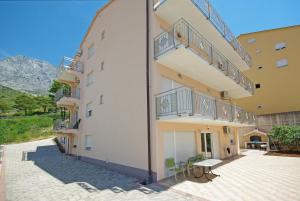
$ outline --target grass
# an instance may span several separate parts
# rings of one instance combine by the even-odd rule
[[[37,116],[19,117],[12,118],[6,119],[0,119],[0,144],[4,144],[15,143],[25,142],[35,140],[48,138],[54,136],[53,129],[53,119],[55,119],[56,115],[51,114],[53,115],[41,115]]]

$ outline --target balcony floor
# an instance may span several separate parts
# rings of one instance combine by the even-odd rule
[[[183,17],[186,20],[200,33],[210,42],[235,65],[242,71],[247,70],[250,68],[246,63],[240,56],[226,40],[222,35],[215,27],[206,17],[194,4],[191,0],[166,0],[159,5],[155,10],[155,14],[165,21],[170,25],[174,24],[176,22]]]
[[[68,134],[78,135],[79,134],[79,130],[78,129],[64,128],[65,129],[60,129],[55,132],[59,133]]]
[[[214,120],[199,116],[195,115],[196,116],[183,116],[169,115],[171,116],[160,117],[158,121],[162,122],[179,123],[199,124],[202,124],[216,126],[228,126],[239,127],[243,127],[256,126],[253,124],[243,123],[237,122],[233,122],[218,120]]]
[[[80,100],[76,98],[70,97],[65,97],[61,98],[58,102],[57,100],[57,104],[56,102],[57,106],[68,107],[70,107],[79,106]]]
[[[230,97],[237,98],[241,98],[253,95],[252,94],[234,81],[229,77],[222,72],[206,62],[206,61],[196,54],[191,50],[181,45],[179,48],[171,50],[163,54],[157,58],[157,62],[174,70],[185,75],[194,79],[213,88],[218,91],[228,91]]]

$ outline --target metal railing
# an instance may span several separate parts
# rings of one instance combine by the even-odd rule
[[[54,100],[56,101],[54,102],[56,102],[63,98],[64,97],[73,98],[80,99],[80,89],[78,88],[64,88],[64,87],[60,89],[56,92]]]
[[[187,87],[182,87],[174,89],[158,94],[156,97],[156,115],[158,119],[162,117],[173,116],[195,116],[201,118],[214,120],[218,120],[231,122],[242,123],[254,125],[256,122],[256,118],[254,114],[245,111],[239,107],[206,95]]]
[[[84,72],[83,63],[79,61],[77,61],[71,58],[67,57],[63,57],[61,63],[59,65],[59,72],[58,72],[59,74],[66,70],[71,70],[82,73]]]
[[[154,40],[154,51],[155,59],[167,52],[180,46],[185,46],[183,47],[189,48],[196,54],[203,59],[241,86],[252,94],[254,94],[254,86],[252,82],[234,65],[220,52],[209,42],[195,29],[184,19],[181,19],[173,25],[169,31],[164,32],[157,36]]]
[[[64,119],[66,120],[60,119],[58,119],[54,121],[53,128],[56,132],[57,131],[64,129],[77,129],[79,128],[80,120],[80,119],[76,121],[72,121],[69,119]]]
[[[216,28],[218,31],[234,49],[247,64],[250,68],[252,65],[252,59],[251,57],[241,45],[232,32],[215,9],[213,7],[208,0],[190,0]],[[154,10],[158,8],[161,5],[168,0],[153,0],[153,4]]]

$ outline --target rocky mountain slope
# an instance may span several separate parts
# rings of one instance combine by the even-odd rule
[[[56,68],[48,62],[31,58],[24,56],[20,56],[8,57],[0,61],[0,85],[8,87],[16,90],[38,95],[43,95],[47,94],[47,92],[52,82],[56,77]]]

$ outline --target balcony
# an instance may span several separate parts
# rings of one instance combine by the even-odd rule
[[[63,58],[58,68],[58,74],[57,76],[59,81],[67,83],[71,83],[78,82],[76,81],[80,78],[84,71],[83,64],[79,61],[77,61],[73,59],[67,57],[63,57]]]
[[[79,130],[80,119],[76,121],[70,121],[69,119],[61,120],[63,119],[58,119],[54,122],[53,129],[56,132],[64,133],[77,134],[78,134]]]
[[[190,22],[200,33],[210,41],[213,41],[214,45],[223,53],[237,66],[242,70],[247,70],[251,65],[251,58],[250,56],[241,45],[230,30],[221,17],[211,5],[208,0],[154,0],[154,11],[157,16],[162,19],[169,24],[173,24],[181,18],[183,18]]]
[[[239,107],[203,94],[186,87],[181,87],[156,95],[156,114],[157,118],[161,121],[184,123],[199,123],[216,125],[239,126],[246,126],[255,125],[256,121],[255,115],[245,111]]]
[[[207,85],[219,91],[228,91],[230,96],[234,98],[240,98],[253,95],[254,91],[254,86],[252,82],[244,76],[242,72],[233,64],[205,38],[184,19],[181,19],[173,25],[169,31],[162,33],[155,38],[154,43],[154,53],[156,61],[176,71],[186,75]]]
[[[78,88],[71,88],[73,89],[65,88],[60,88],[55,95],[55,97],[54,99],[57,105],[62,107],[75,106],[79,106],[80,96],[80,89]]]

